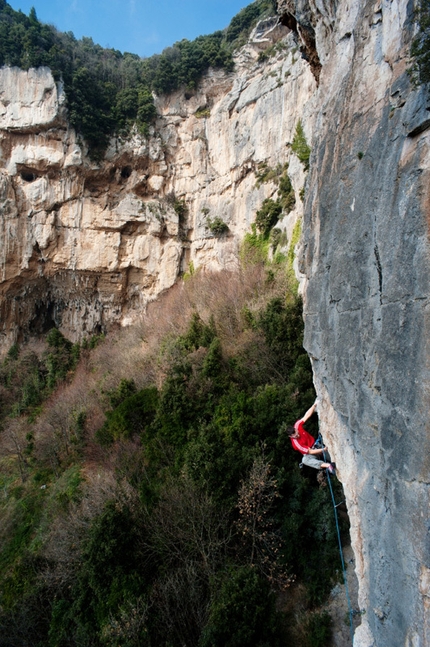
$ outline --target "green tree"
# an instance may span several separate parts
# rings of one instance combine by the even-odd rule
[[[304,166],[305,170],[309,170],[309,162],[311,150],[307,143],[303,127],[301,120],[297,122],[295,134],[291,146],[292,151],[295,153]]]
[[[418,33],[411,45],[411,55],[415,60],[412,70],[413,75],[417,83],[426,83],[430,82],[430,0],[420,0],[416,14],[416,19],[418,27]]]
[[[278,220],[282,212],[282,205],[278,200],[274,201],[272,198],[268,198],[263,201],[261,209],[257,211],[255,221],[255,223],[258,229],[264,236],[268,236],[271,230]]]
[[[274,596],[270,591],[267,581],[259,577],[256,571],[250,567],[231,568],[226,574],[219,588],[217,587],[210,610],[209,622],[204,630],[198,647],[269,647],[274,647],[279,644],[279,628]]]

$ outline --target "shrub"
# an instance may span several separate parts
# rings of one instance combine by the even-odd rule
[[[289,176],[286,171],[285,171],[279,180],[279,186],[278,193],[281,205],[286,214],[290,213],[293,209],[296,203],[295,195],[291,180]]]
[[[207,226],[211,233],[216,236],[220,236],[225,233],[229,230],[227,223],[217,216],[213,219],[207,218]]]
[[[426,83],[430,82],[430,0],[420,0],[416,14],[416,19],[418,26],[418,33],[412,43],[410,52],[415,61],[412,67],[412,75],[416,83]]]
[[[241,254],[242,262],[260,263],[264,264],[267,260],[269,248],[269,243],[268,236],[263,234],[258,234],[256,230],[256,223],[253,223],[251,229],[251,233],[246,233],[242,243]]]
[[[269,167],[266,162],[261,162],[255,174],[257,179],[256,186],[259,187],[263,183],[271,181],[275,182],[278,186],[278,196],[277,200],[269,199],[264,200],[262,207],[257,213],[255,222],[260,232],[266,237],[284,210],[286,214],[291,212],[294,207],[296,202],[295,195],[291,180],[288,174],[288,163],[283,165],[279,164],[274,169]]]
[[[309,162],[311,150],[307,143],[302,124],[300,119],[297,124],[295,133],[291,147],[292,150],[297,156],[303,165],[306,171],[309,169]]]
[[[257,189],[264,183],[268,182],[272,180],[277,181],[279,177],[283,172],[284,168],[280,163],[274,168],[269,167],[265,161],[258,164],[257,170],[255,171],[256,183]]]
[[[227,42],[234,42],[240,37],[244,38],[248,35],[251,29],[256,23],[260,19],[265,15],[276,15],[276,3],[272,0],[258,0],[253,2],[239,12],[231,21],[226,33],[226,38]]]
[[[332,619],[327,611],[320,613],[315,612],[308,615],[303,621],[303,630],[305,637],[303,644],[303,647],[328,647],[330,644],[332,632],[331,630],[332,626]]]
[[[69,639],[73,636],[91,635],[105,624],[111,612],[139,593],[142,587],[141,577],[135,567],[138,556],[139,527],[128,506],[119,506],[116,501],[109,501],[100,515],[92,521],[83,545],[82,560],[73,589],[73,600],[72,605],[57,599],[57,605],[63,605],[56,608],[55,625],[58,633],[65,632]],[[54,645],[62,644],[54,641]]]
[[[13,344],[9,350],[7,354],[7,358],[13,360],[17,360],[19,355],[20,350],[18,345],[17,344]]]
[[[53,389],[58,381],[65,379],[69,371],[74,369],[79,359],[79,345],[73,345],[70,341],[66,339],[58,329],[54,328],[47,334],[48,351],[44,356],[44,360],[47,370],[47,378],[46,380],[48,389]]]
[[[199,108],[194,114],[196,118],[200,119],[205,118],[209,118],[211,114],[210,109],[208,108]]]
[[[108,392],[108,396],[111,407],[114,408],[118,407],[126,398],[135,394],[137,390],[136,385],[133,379],[128,380],[123,378],[120,382],[118,387]]]
[[[216,335],[214,320],[212,316],[206,325],[199,315],[198,312],[194,311],[187,331],[185,335],[179,337],[179,345],[188,350],[196,350],[200,347],[209,347]]]
[[[199,643],[199,647],[264,647],[268,645],[274,647],[279,644],[278,625],[278,618],[275,608],[274,596],[270,594],[269,585],[250,567],[243,567],[229,570],[219,589],[215,594],[210,611],[209,621]]]
[[[282,206],[279,201],[275,201],[270,198],[266,198],[263,202],[261,209],[257,211],[255,221],[255,223],[258,229],[264,236],[268,236],[272,228],[278,220],[282,212]]]
[[[115,440],[122,438],[128,438],[135,434],[139,434],[143,430],[153,421],[158,403],[158,392],[155,387],[151,387],[138,392],[125,398],[112,412],[107,412],[106,416],[107,420],[103,428],[98,437],[104,443],[109,437]]]

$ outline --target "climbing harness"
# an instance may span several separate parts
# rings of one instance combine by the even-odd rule
[[[328,469],[326,469],[327,478],[331,495],[333,506],[336,526],[339,549],[340,554],[347,601],[348,607],[349,619],[351,638],[351,645],[353,645],[354,639],[353,616],[357,613],[359,613],[352,608],[347,580],[346,570],[342,547],[339,523],[337,511],[337,507],[345,501],[336,504],[333,489],[331,482],[330,473]],[[324,447],[320,432],[314,446],[318,443],[320,447]],[[325,451],[323,451],[323,457],[326,461]]]

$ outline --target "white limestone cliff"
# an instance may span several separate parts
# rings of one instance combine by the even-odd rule
[[[128,141],[113,140],[102,163],[92,164],[83,146],[67,123],[62,90],[56,86],[48,69],[23,71],[9,68],[0,69],[0,87],[4,111],[0,114],[0,171],[2,214],[0,237],[0,295],[2,348],[7,348],[13,341],[54,323],[73,340],[116,323],[130,323],[142,310],[147,302],[172,285],[190,263],[209,269],[232,268],[236,265],[240,243],[265,198],[276,194],[277,188],[273,181],[256,188],[255,170],[262,161],[271,166],[290,161],[289,171],[297,196],[297,209],[281,224],[289,233],[303,206],[298,194],[304,183],[303,167],[289,148],[299,117],[305,119],[309,136],[312,128],[314,77],[299,54],[294,34],[273,19],[259,26],[248,45],[237,55],[235,73],[210,72],[194,93],[179,92],[155,99],[159,116],[148,140],[135,133]],[[228,225],[227,235],[213,236],[207,225],[209,220],[219,217]],[[259,51],[278,41],[278,53],[264,63],[258,62]],[[175,203],[184,202],[186,212],[180,223]]]

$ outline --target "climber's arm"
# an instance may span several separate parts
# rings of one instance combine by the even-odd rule
[[[302,421],[303,423],[307,421],[313,414],[317,406],[317,402],[315,401],[314,403],[303,416]]]

